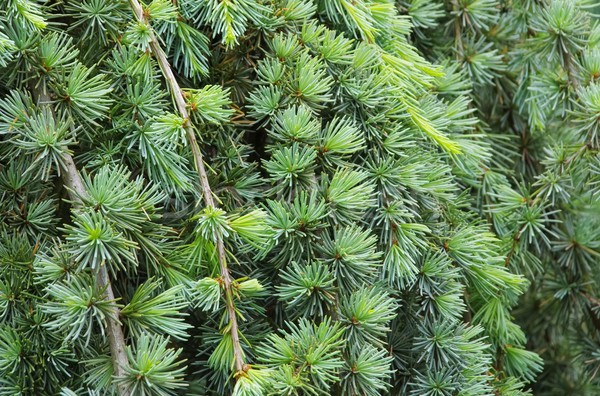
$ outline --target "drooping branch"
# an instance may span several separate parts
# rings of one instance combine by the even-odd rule
[[[137,0],[129,0],[132,9],[137,21],[148,26],[150,37],[149,46],[157,61],[165,79],[178,111],[184,121],[184,125],[188,142],[191,148],[205,203],[208,207],[216,207],[213,194],[209,184],[207,174],[202,155],[187,108],[183,92],[176,79],[166,55],[148,21],[141,3]],[[243,352],[239,337],[239,330],[232,286],[232,279],[227,264],[226,252],[223,240],[220,236],[216,234],[216,242],[221,275],[225,292],[226,307],[229,320],[229,329],[232,340],[236,373],[244,372],[244,363]]]
[[[460,18],[458,17],[460,10],[460,5],[456,0],[452,0],[452,5],[453,11],[457,13],[454,21],[454,25],[455,43],[456,47],[459,51],[456,53],[457,59],[461,59],[464,55],[464,48],[462,38],[462,27],[460,22]]]
[[[128,366],[128,359],[126,353],[126,344],[121,324],[118,320],[120,312],[116,306],[112,316],[106,315],[106,331],[113,364],[114,375],[119,376],[123,375],[126,367]],[[66,152],[63,156],[63,168],[61,174],[63,183],[67,188],[70,199],[74,206],[79,208],[82,204],[81,197],[86,195],[86,191],[79,172],[71,155]],[[105,290],[104,295],[107,300],[111,301],[115,300],[115,297],[106,265],[101,265],[96,273],[97,287]],[[45,90],[41,90],[37,93],[37,100],[41,104],[50,106],[50,99]],[[126,385],[120,384],[118,387],[118,392],[120,396],[130,396],[131,394]]]

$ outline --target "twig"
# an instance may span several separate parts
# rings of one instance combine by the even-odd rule
[[[114,375],[119,376],[124,374],[125,370],[128,366],[128,360],[125,349],[126,345],[122,327],[118,320],[120,313],[118,307],[114,307],[113,313],[113,317],[106,315],[106,330],[113,363]],[[82,207],[81,197],[87,195],[82,179],[71,155],[66,152],[63,156],[64,163],[62,175],[63,183],[67,188],[69,196],[75,207]],[[111,284],[108,272],[106,265],[101,265],[96,274],[97,285],[100,289],[104,289],[104,297],[110,301],[116,300]],[[37,92],[38,102],[50,106],[51,101],[47,93],[43,89]],[[117,389],[120,396],[131,396],[130,392],[125,384],[119,384]]]
[[[563,49],[561,52],[562,58],[563,66],[567,73],[569,83],[576,91],[579,87],[578,82],[574,73],[573,66],[572,55],[567,51]]]
[[[189,115],[183,93],[176,79],[166,56],[152,29],[150,29],[150,48],[156,59],[168,85],[178,111],[183,119],[188,142],[191,148],[203,193],[205,204],[210,207],[216,207],[203,159]],[[244,372],[244,366],[243,352],[239,337],[239,331],[232,287],[232,279],[227,264],[226,252],[222,238],[216,234],[216,242],[221,275],[225,291],[226,306],[229,319],[229,329],[232,338],[235,366],[237,374]],[[150,27],[142,6],[138,0],[128,0],[138,22],[145,24]]]
[[[458,13],[460,8],[458,3],[456,0],[452,0],[452,6],[453,10],[457,13],[455,18],[454,25],[455,43],[459,50],[456,55],[457,59],[461,59],[464,55],[464,48],[462,40],[462,28],[460,23],[460,19],[458,17]]]

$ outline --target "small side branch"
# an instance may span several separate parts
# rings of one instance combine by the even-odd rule
[[[113,363],[114,375],[118,376],[123,375],[125,370],[128,366],[128,359],[126,353],[126,343],[121,325],[118,320],[120,312],[118,308],[114,307],[113,317],[107,316],[106,321],[107,326],[106,329],[109,346]],[[63,183],[67,188],[69,196],[75,207],[80,207],[82,204],[80,197],[86,195],[86,191],[79,172],[71,155],[66,153],[63,158],[64,160],[64,167],[61,173],[62,177]],[[105,298],[111,301],[115,299],[109,276],[107,266],[101,265],[96,274],[97,286],[101,289],[105,289]],[[38,102],[49,105],[50,99],[46,92],[38,92]],[[130,396],[131,394],[125,385],[118,385],[118,392],[120,396]]]
[[[150,48],[158,63],[175,103],[178,112],[185,121],[185,127],[187,139],[192,151],[205,203],[208,207],[216,207],[211,188],[209,184],[207,174],[202,155],[187,108],[183,93],[175,77],[166,55],[149,24],[142,6],[138,0],[128,0],[138,22],[145,24],[150,28]],[[229,327],[233,345],[234,358],[236,373],[244,372],[244,356],[239,337],[239,330],[232,286],[232,279],[227,264],[227,257],[224,243],[221,237],[217,236],[216,241],[220,270],[225,292],[226,307],[229,320]]]

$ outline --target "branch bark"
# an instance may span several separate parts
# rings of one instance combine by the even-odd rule
[[[128,361],[126,353],[126,343],[121,325],[118,320],[120,312],[116,306],[113,313],[114,319],[108,316],[106,318],[106,331],[113,363],[114,375],[119,376],[124,374],[125,368],[128,367]],[[86,191],[79,172],[71,155],[66,153],[64,156],[64,167],[61,174],[63,183],[67,188],[69,196],[75,207],[82,207],[82,202],[80,197],[86,195]],[[103,264],[98,270],[96,274],[97,286],[102,289],[105,289],[104,295],[107,300],[115,300],[115,297],[110,280],[107,267]],[[51,101],[45,89],[36,92],[39,104],[43,104],[49,106]],[[131,394],[126,385],[117,385],[117,389],[120,396],[130,396]]]
[[[187,108],[183,92],[176,79],[166,55],[148,21],[143,8],[138,0],[128,0],[138,22],[145,24],[150,28],[150,48],[156,59],[163,74],[178,111],[184,120],[187,139],[191,148],[206,206],[216,207],[202,155]],[[239,330],[232,286],[232,279],[227,264],[227,258],[224,243],[221,237],[217,236],[216,242],[221,275],[225,291],[226,308],[229,319],[229,329],[232,338],[236,375],[245,371],[244,356],[239,337]]]
[[[579,86],[575,72],[573,67],[573,63],[572,56],[567,50],[563,49],[561,52],[563,66],[567,73],[569,83],[575,91],[578,90]]]

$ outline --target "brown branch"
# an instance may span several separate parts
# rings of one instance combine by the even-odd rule
[[[128,0],[138,22],[145,24],[150,28],[150,48],[155,57],[164,76],[178,111],[183,119],[188,142],[192,150],[195,166],[198,173],[200,184],[202,188],[205,204],[210,207],[216,207],[211,188],[209,184],[207,174],[202,155],[187,108],[184,96],[172,70],[166,55],[149,24],[142,6],[138,0]],[[237,374],[244,372],[244,358],[239,336],[239,331],[232,287],[232,279],[227,264],[226,250],[222,238],[216,234],[216,242],[221,274],[226,296],[225,296],[227,312],[229,319],[229,330],[232,338],[235,366]]]
[[[569,83],[576,91],[579,87],[579,85],[575,75],[575,70],[574,72],[572,56],[568,51],[564,50],[561,51],[563,66],[567,73]]]
[[[454,23],[455,44],[458,50],[456,56],[460,60],[464,55],[464,48],[462,40],[462,27],[460,22],[460,18],[458,18],[458,12],[460,11],[460,7],[457,1],[453,0],[452,5],[453,10],[457,13]]]
[[[113,363],[114,375],[119,376],[123,375],[128,365],[128,360],[125,349],[126,344],[121,324],[118,320],[120,312],[118,307],[114,307],[113,316],[106,315],[106,331]],[[66,152],[63,156],[64,162],[62,172],[62,177],[63,183],[67,188],[69,196],[75,208],[82,206],[82,202],[80,197],[86,196],[86,191],[82,179],[71,155]],[[115,300],[115,296],[111,284],[108,272],[106,265],[101,265],[96,274],[97,286],[101,289],[105,289],[104,296],[107,300],[111,301]],[[50,106],[51,101],[45,89],[36,92],[39,104],[44,104]],[[120,396],[130,396],[131,394],[129,390],[125,384],[121,384],[116,387]]]

